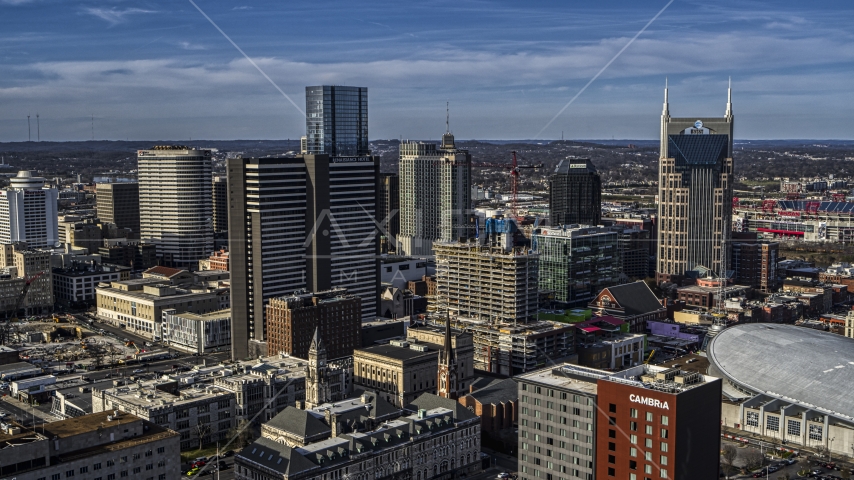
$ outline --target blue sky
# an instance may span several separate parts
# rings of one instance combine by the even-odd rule
[[[531,139],[668,1],[495,1],[469,0],[402,2],[396,1],[233,1],[194,0],[297,104],[304,107],[304,86],[318,84],[356,85],[369,87],[370,138],[437,139],[444,130],[445,102],[451,103],[451,128],[459,139]],[[187,1],[146,1],[0,0],[0,141],[27,140],[26,115],[40,113],[44,140],[85,140],[91,137],[90,115],[94,114],[96,139],[295,139],[305,132],[303,116]],[[595,139],[653,139],[657,137],[664,79],[669,76],[672,116],[714,116],[724,114],[727,78],[732,75],[737,136],[744,139],[801,138],[854,139],[854,30],[850,28],[854,7],[851,1],[827,1],[677,0],[542,134],[542,138]]]

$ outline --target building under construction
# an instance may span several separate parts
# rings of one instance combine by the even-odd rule
[[[487,226],[486,245],[477,240],[470,242],[436,242],[433,246],[436,258],[437,296],[438,311],[448,313],[453,316],[461,316],[498,323],[523,323],[533,319],[538,309],[538,255],[527,248],[514,245],[515,222],[489,218]]]
[[[437,271],[436,317],[440,322],[449,314],[455,327],[473,335],[474,351],[474,368],[481,370],[506,375],[513,375],[545,366],[549,363],[573,354],[573,333],[571,325],[534,320],[538,309],[539,256],[526,246],[520,246],[520,236],[515,221],[496,218],[486,219],[482,237],[470,242],[434,242]]]
[[[562,360],[573,360],[574,353],[574,327],[569,324],[546,321],[532,321],[524,324],[496,323],[469,318],[452,316],[451,321],[454,328],[472,335],[474,348],[473,359],[474,369],[510,376],[541,368]],[[445,321],[444,316],[436,316],[429,320],[438,325]]]

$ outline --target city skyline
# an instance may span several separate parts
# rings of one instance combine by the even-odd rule
[[[672,100],[686,111],[674,110],[672,115],[720,116],[730,75],[740,120],[734,136],[743,139],[852,139],[846,127],[854,97],[848,84],[854,39],[843,23],[852,7],[837,1],[804,7],[796,2],[703,4],[687,0],[638,5],[615,0],[596,7],[540,1],[522,9],[505,2],[463,2],[392,6],[379,3],[297,5],[195,3],[297,105],[304,105],[304,86],[317,84],[360,85],[371,89],[371,138],[419,138],[438,141],[446,100],[451,104],[451,129],[459,139],[603,139],[607,138],[654,139],[658,128],[655,116],[665,76],[669,79]],[[192,4],[154,1],[133,5],[117,2],[103,6],[33,0],[2,0],[3,62],[7,74],[0,83],[0,142],[27,140],[27,115],[40,115],[42,141],[88,140],[95,139],[209,138],[230,139],[298,139],[306,120]],[[539,137],[538,132],[601,70],[603,72]],[[337,28],[318,29],[311,18],[320,18]]]

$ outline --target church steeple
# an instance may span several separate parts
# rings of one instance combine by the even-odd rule
[[[458,377],[457,370],[457,361],[452,344],[452,334],[449,314],[446,318],[444,342],[444,346],[443,351],[439,353],[438,378],[438,389],[437,394],[441,397],[455,399],[457,398],[457,381]]]
[[[309,355],[310,357],[313,351],[316,354],[322,353],[325,358],[326,351],[325,347],[319,335],[319,328],[316,328],[309,348]]]

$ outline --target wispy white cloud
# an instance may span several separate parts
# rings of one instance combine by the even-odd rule
[[[234,11],[245,10],[251,10],[253,7],[245,5],[241,6],[237,6],[231,9]]]
[[[483,32],[431,24],[418,31],[425,42],[395,42],[409,32],[402,26],[399,38],[388,33],[398,27],[394,19],[368,17],[357,27],[368,34],[358,43],[349,43],[346,35],[339,37],[297,39],[305,43],[279,48],[278,38],[248,44],[247,53],[299,105],[305,85],[325,83],[367,85],[371,90],[371,138],[396,138],[400,134],[413,137],[444,129],[444,103],[449,97],[456,113],[451,116],[462,138],[511,138],[529,134],[547,120],[626,43],[634,31],[609,30],[607,38],[579,37],[561,33],[519,38],[511,32],[503,43],[483,39]],[[849,32],[832,32],[812,19],[806,23],[791,15],[771,15],[735,26],[723,23],[694,32],[697,19],[686,20],[674,5],[673,15],[663,15],[647,35],[639,38],[543,136],[555,138],[563,130],[588,138],[600,138],[618,122],[627,138],[655,138],[664,76],[670,75],[673,114],[722,113],[727,75],[733,75],[739,136],[750,138],[781,136],[848,137],[851,112],[850,66],[854,60],[854,36]],[[26,112],[42,103],[75,118],[95,110],[120,120],[132,136],[171,138],[185,128],[201,129],[210,138],[294,138],[304,131],[304,121],[255,70],[247,60],[201,36],[169,35],[148,43],[162,41],[161,49],[144,52],[174,57],[137,60],[81,61],[0,64],[6,74],[0,81],[0,123],[26,117]],[[85,12],[114,25],[151,11],[142,9],[93,9]],[[274,56],[288,51],[315,52],[310,62]],[[817,113],[824,115],[819,121],[798,124],[791,116]],[[770,118],[772,114],[788,118],[786,125]],[[208,46],[203,56],[178,50],[201,50]],[[415,112],[410,107],[414,102],[424,107]],[[0,128],[0,140],[9,138]]]
[[[155,13],[155,11],[136,8],[131,8],[119,9],[114,7],[110,8],[89,7],[84,9],[85,13],[92,15],[108,22],[111,26],[126,22],[128,16],[138,14]]]
[[[38,0],[0,0],[0,4],[13,5],[21,5],[35,2]]]
[[[194,44],[186,41],[182,41],[177,44],[184,50],[194,51],[205,50],[208,48],[202,45]]]

